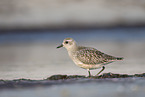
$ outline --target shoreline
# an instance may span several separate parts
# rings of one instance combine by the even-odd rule
[[[79,83],[79,84],[83,83],[100,82],[120,82],[118,83],[123,82],[134,81],[139,78],[143,78],[144,81],[145,79],[144,80],[145,76],[145,73],[139,74],[130,75],[124,74],[117,74],[109,73],[105,73],[99,76],[86,77],[83,75],[53,75],[47,78],[48,79],[39,80],[23,79],[6,80],[2,80],[1,78],[0,83],[0,90],[3,89],[7,89],[22,88],[26,88],[39,87],[43,87],[55,85],[68,84]]]

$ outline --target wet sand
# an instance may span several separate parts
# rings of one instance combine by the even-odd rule
[[[0,79],[6,80],[21,79],[19,78],[38,80],[45,79],[49,76],[58,74],[67,75],[88,75],[87,71],[76,66],[69,57],[66,50],[64,48],[58,49],[56,49],[57,46],[61,44],[63,39],[67,37],[71,37],[75,39],[78,43],[80,45],[88,46],[89,47],[93,47],[107,54],[116,56],[120,57],[124,57],[124,61],[114,62],[108,65],[106,65],[106,69],[102,72],[104,73],[113,72],[111,73],[128,74],[139,74],[145,72],[144,70],[145,66],[145,60],[144,62],[145,56],[144,57],[145,51],[145,27],[141,28],[120,28],[104,29],[72,30],[66,30],[46,31],[38,33],[33,33],[36,31],[31,31],[26,33],[23,30],[23,33],[13,33],[0,35]],[[95,69],[97,70],[92,70],[91,73],[93,75],[98,74],[96,73],[100,71],[100,69]]]

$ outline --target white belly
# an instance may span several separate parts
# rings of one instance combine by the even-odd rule
[[[98,64],[94,65],[95,64],[91,65],[93,64],[85,64],[81,62],[81,61],[76,58],[75,54],[68,53],[70,57],[76,65],[84,69],[89,69],[89,70],[93,69],[97,69],[102,67],[103,65],[102,64]]]

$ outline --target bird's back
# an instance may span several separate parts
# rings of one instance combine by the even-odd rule
[[[82,63],[87,64],[94,65],[101,64],[105,64],[118,60],[122,60],[122,58],[115,57],[104,53],[94,48],[86,47],[79,46],[76,52],[76,55],[77,59],[81,61]]]

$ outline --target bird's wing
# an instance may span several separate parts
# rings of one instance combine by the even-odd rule
[[[111,56],[103,53],[97,50],[97,49],[85,47],[86,48],[81,48],[77,51],[77,55],[76,53],[78,59],[85,64],[95,65],[98,64],[106,64],[114,61],[115,59],[116,61],[116,57]]]

